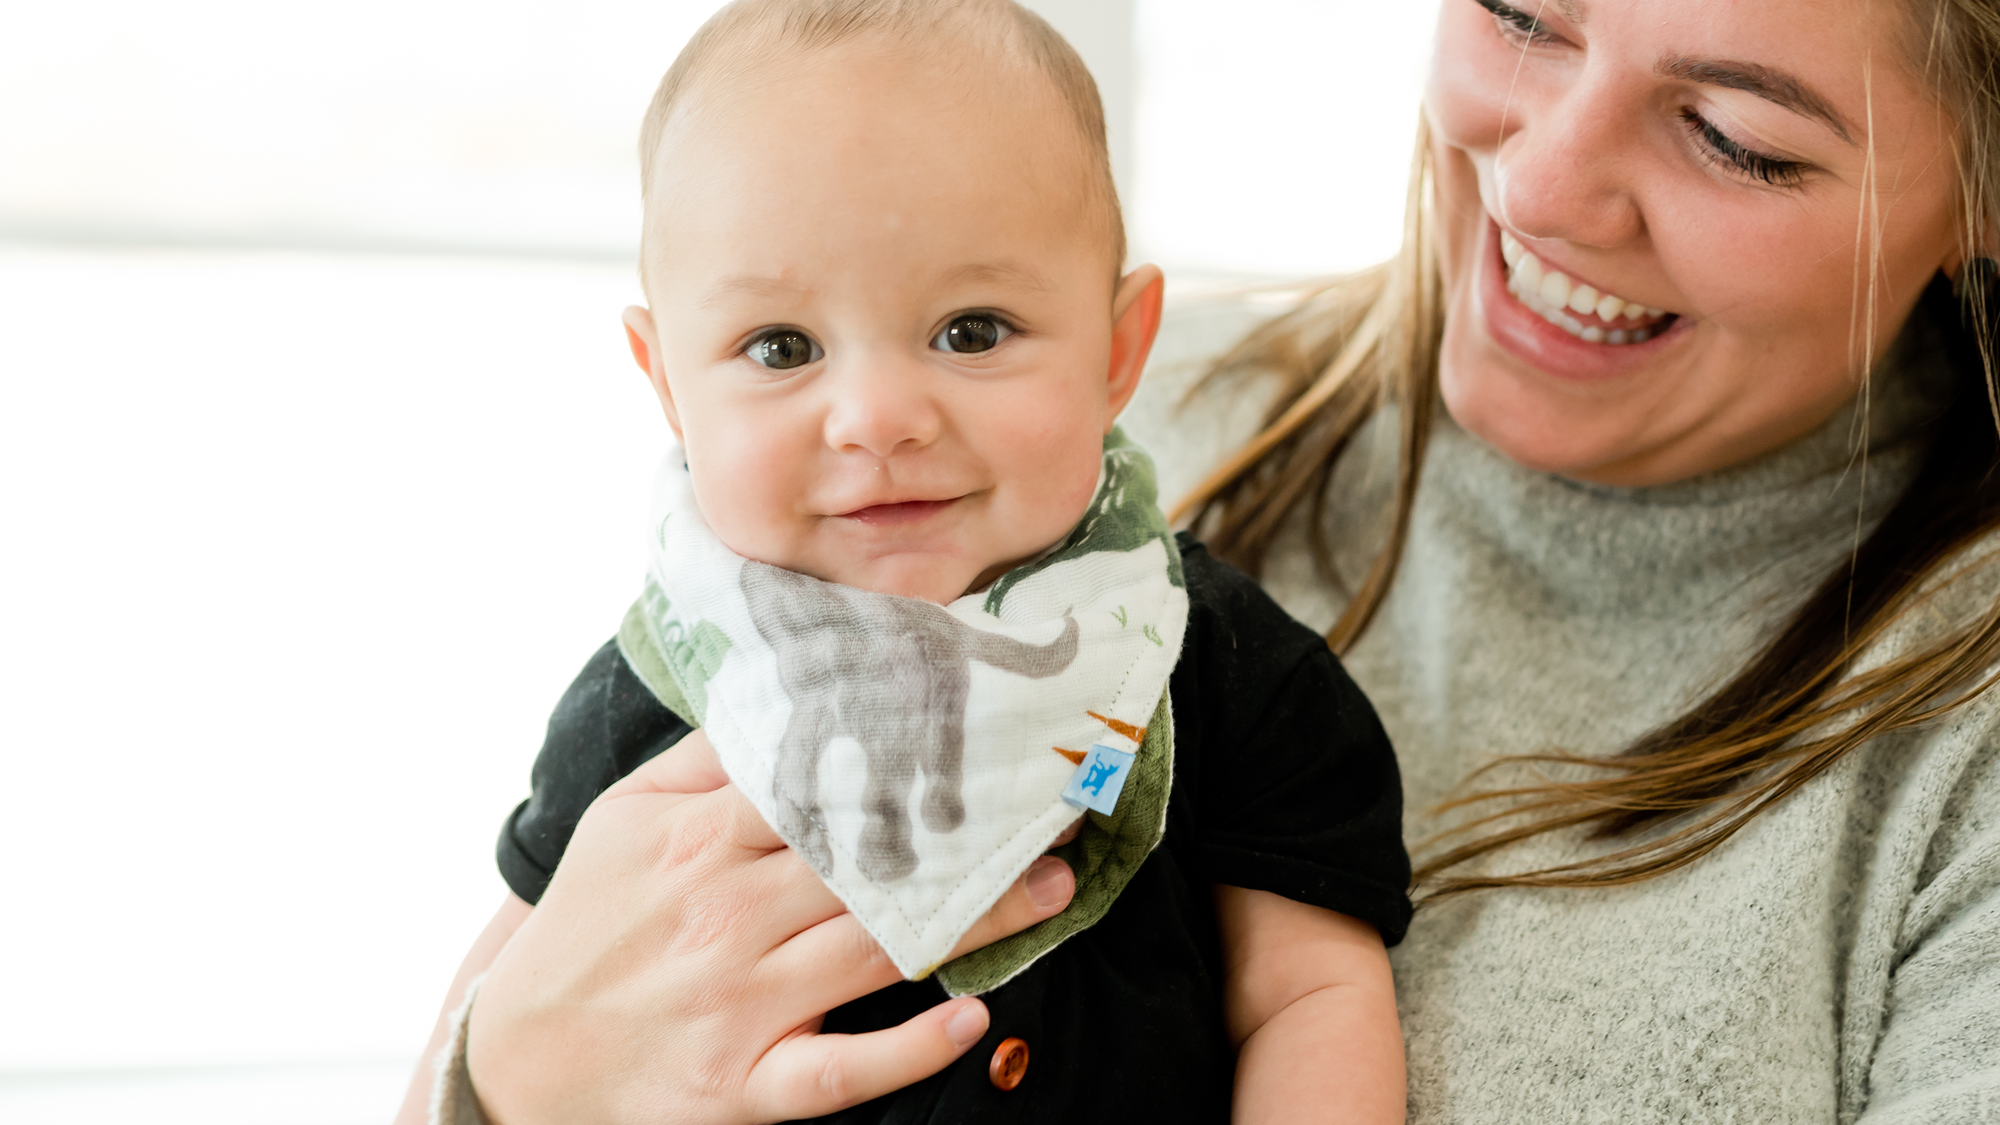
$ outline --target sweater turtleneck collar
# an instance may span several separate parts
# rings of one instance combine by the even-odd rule
[[[1872,387],[1812,433],[1772,453],[1732,467],[1666,485],[1626,489],[1592,484],[1522,467],[1443,416],[1434,431],[1418,498],[1418,532],[1448,522],[1463,546],[1493,552],[1488,562],[1553,599],[1552,610],[1616,615],[1682,616],[1693,596],[1773,568],[1822,567],[1831,549],[1850,550],[1899,498],[1920,465],[1926,423],[1943,407],[1951,377],[1941,316],[1954,313],[1948,292],[1927,294],[1875,376]]]

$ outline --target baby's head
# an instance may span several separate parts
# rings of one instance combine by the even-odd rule
[[[1041,20],[1008,0],[739,0],[704,26],[664,78],[641,136],[646,213],[641,268],[650,309],[626,310],[632,345],[686,451],[698,505],[721,541],[743,556],[860,588],[948,602],[1058,542],[1084,513],[1097,481],[1102,440],[1135,387],[1159,317],[1161,279],[1152,266],[1119,277],[1125,247],[1096,88],[1075,53]]]

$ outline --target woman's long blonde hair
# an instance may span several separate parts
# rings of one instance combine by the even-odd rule
[[[1930,430],[1925,462],[1899,502],[1777,633],[1728,683],[1678,718],[1609,759],[1556,751],[1505,760],[1583,765],[1588,777],[1472,793],[1442,807],[1495,809],[1449,831],[1420,862],[1415,877],[1429,899],[1496,886],[1604,887],[1646,880],[1692,863],[1722,844],[1755,817],[1873,738],[1934,721],[1991,684],[2000,653],[2000,595],[1991,594],[1977,617],[1882,666],[1854,673],[1856,656],[1935,597],[1940,572],[1964,566],[1960,553],[2000,525],[2000,395],[1993,336],[1997,323],[1992,262],[1975,254],[1992,240],[2000,182],[2000,6],[1992,0],[1921,0],[1915,53],[1960,126],[1956,149],[1966,267],[1957,281],[1967,329],[1955,340],[1958,400]],[[1262,431],[1179,505],[1214,552],[1255,574],[1285,521],[1303,504],[1320,577],[1339,588],[1321,516],[1335,461],[1380,406],[1395,404],[1400,440],[1387,539],[1326,637],[1337,653],[1347,651],[1381,607],[1403,554],[1437,401],[1437,369],[1444,314],[1433,207],[1432,145],[1421,126],[1410,178],[1402,250],[1384,266],[1326,284],[1217,360],[1210,379],[1254,371],[1278,379],[1282,391]],[[1609,840],[1657,825],[1666,829],[1592,859],[1510,874],[1454,874],[1461,864],[1547,832],[1576,828]],[[1873,207],[1862,218],[1861,272],[1873,283]]]

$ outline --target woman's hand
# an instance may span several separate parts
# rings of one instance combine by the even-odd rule
[[[858,1036],[817,1034],[824,1012],[900,979],[880,947],[725,778],[703,733],[699,730],[604,793],[584,816],[544,897],[494,960],[472,1012],[467,1060],[482,1106],[495,1125],[586,1122],[769,1122],[827,1114],[918,1081],[950,1063],[987,1030],[988,1013],[976,998],[949,1001],[895,1028]],[[1047,856],[1030,869],[961,943],[959,952],[974,949],[1057,913],[1069,902],[1075,879],[1062,862]]]

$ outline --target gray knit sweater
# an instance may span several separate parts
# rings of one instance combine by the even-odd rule
[[[1675,874],[1617,890],[1485,892],[1423,910],[1393,957],[1409,1059],[1413,1123],[1599,1122],[2000,1122],[2000,692],[1991,692],[1934,729],[1873,743],[1760,817],[1718,852]],[[1409,837],[1417,841],[1448,823],[1427,810],[1492,755],[1553,748],[1608,755],[1680,712],[1742,665],[1910,480],[1918,450],[1900,439],[1936,378],[1935,349],[1913,330],[1870,409],[1866,470],[1852,458],[1853,411],[1791,447],[1747,465],[1672,486],[1621,491],[1524,470],[1446,420],[1439,424],[1425,468],[1406,560],[1380,615],[1346,660],[1394,738],[1404,773]],[[1176,495],[1254,430],[1268,387],[1241,384],[1174,409],[1201,364],[1274,308],[1231,299],[1173,310],[1142,394],[1124,421],[1161,464],[1163,498]],[[1357,580],[1376,542],[1394,437],[1382,427],[1362,434],[1337,471],[1328,509],[1337,570]],[[1313,573],[1301,527],[1295,525],[1265,572],[1269,590],[1307,624],[1326,628],[1341,602]],[[1565,835],[1533,842],[1500,858],[1509,869],[1572,860],[1599,846]],[[1999,566],[1939,602],[1921,629],[1937,629],[2000,591]],[[1879,661],[1910,641],[1907,636],[1868,656]]]

